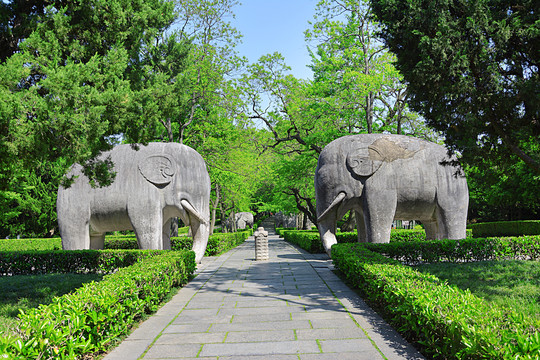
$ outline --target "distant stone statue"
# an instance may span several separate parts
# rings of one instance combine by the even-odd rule
[[[259,227],[254,233],[255,243],[255,257],[257,261],[266,260],[270,259],[269,258],[268,235],[268,233],[263,227]]]
[[[408,136],[380,134],[363,134],[343,137],[333,141],[324,148],[319,157],[315,175],[316,208],[318,220],[318,228],[325,249],[330,256],[331,246],[336,243],[336,224],[349,210],[355,210],[359,241],[377,243],[389,242],[392,223],[394,219],[403,220],[419,220],[424,223],[427,239],[462,239],[466,237],[466,225],[469,195],[466,179],[461,168],[457,165],[454,158],[449,158],[444,147],[430,142]]]
[[[247,227],[252,228],[253,228],[254,221],[254,217],[252,213],[248,212],[238,212],[240,213],[236,213],[235,217],[236,221],[236,227],[238,230],[242,229],[246,229]]]
[[[286,214],[281,211],[279,211],[275,216],[275,228],[296,228],[297,224],[297,215],[295,214]]]
[[[69,188],[60,187],[58,191],[57,206],[58,220],[63,248],[67,250],[82,249],[103,249],[105,232],[134,229],[140,249],[171,249],[170,239],[171,219],[179,216],[185,224],[189,224],[193,238],[193,248],[198,263],[202,259],[207,245],[209,234],[209,213],[210,179],[203,158],[192,148],[176,143],[151,143],[136,150],[130,145],[120,145],[102,155],[105,159],[108,155],[114,164],[115,180],[110,186],[99,188],[92,188],[80,165],[76,164],[67,175],[77,177]]]

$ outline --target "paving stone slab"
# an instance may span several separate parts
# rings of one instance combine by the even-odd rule
[[[169,345],[174,344],[174,345],[183,344],[192,344],[215,343],[223,343],[227,336],[227,332],[204,332],[200,333],[192,332],[194,333],[170,334],[163,334],[159,339],[159,344]]]
[[[148,351],[145,355],[145,359],[179,359],[187,357],[196,357],[199,352],[201,348],[201,344],[190,344],[172,345],[154,344]]]
[[[229,332],[225,340],[226,343],[235,342],[257,342],[280,341],[292,341],[296,340],[295,331],[290,329],[286,330],[280,330],[258,331],[245,331]],[[308,340],[314,340],[312,339],[305,339]]]
[[[367,336],[363,330],[357,327],[355,328],[343,328],[321,329],[301,329],[295,330],[296,336],[298,340],[320,340],[353,339],[353,338],[360,339],[367,339]]]
[[[202,356],[231,356],[254,355],[266,355],[287,354],[310,353],[320,353],[317,342],[313,341],[280,341],[278,342],[267,342],[245,343],[206,344],[204,345],[200,354]]]

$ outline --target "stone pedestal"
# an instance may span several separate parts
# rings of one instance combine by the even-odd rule
[[[255,261],[267,260],[269,259],[268,240],[268,233],[263,227],[259,227],[254,233],[255,241]]]

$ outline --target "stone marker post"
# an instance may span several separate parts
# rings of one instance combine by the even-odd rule
[[[260,227],[254,232],[255,242],[255,257],[256,261],[265,260],[269,260],[268,239],[268,232],[264,231],[264,227]]]

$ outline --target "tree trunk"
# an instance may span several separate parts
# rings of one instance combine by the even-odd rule
[[[216,213],[220,198],[220,190],[219,185],[220,184],[216,183],[215,187],[216,195],[216,199],[214,203],[213,201],[212,207],[211,218],[210,229],[209,233],[212,234],[214,230],[216,218]]]

